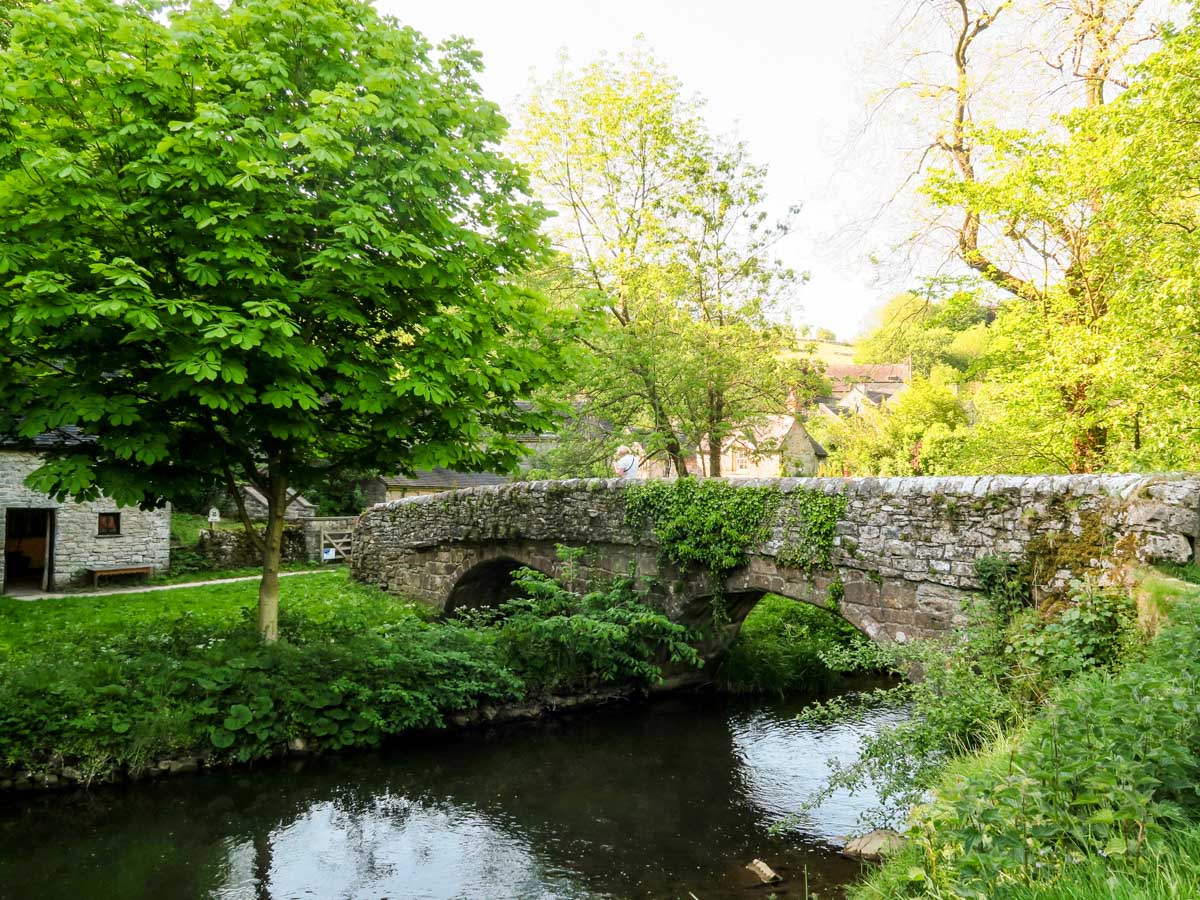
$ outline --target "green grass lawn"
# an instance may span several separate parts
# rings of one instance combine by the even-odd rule
[[[70,595],[35,601],[24,601],[0,596],[0,653],[57,646],[69,652],[69,646],[97,641],[100,637],[136,630],[148,631],[186,615],[197,623],[223,625],[235,623],[257,604],[258,581],[105,596]],[[281,580],[281,609],[284,615],[297,612],[314,621],[328,621],[351,614],[366,621],[381,622],[401,616],[426,615],[424,608],[351,580],[343,567],[316,574],[289,577]]]

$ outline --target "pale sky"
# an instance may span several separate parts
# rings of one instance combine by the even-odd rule
[[[588,63],[604,51],[614,54],[631,47],[639,34],[688,90],[708,100],[707,119],[714,132],[734,131],[748,143],[753,161],[768,166],[769,209],[780,217],[792,203],[803,205],[795,233],[779,249],[780,258],[798,271],[810,271],[812,281],[796,290],[794,320],[832,328],[842,340],[852,337],[869,311],[904,285],[896,280],[880,281],[867,256],[887,254],[887,235],[873,234],[871,241],[834,239],[834,231],[858,219],[887,195],[888,184],[875,162],[863,158],[878,149],[851,140],[866,115],[867,80],[864,75],[897,6],[895,0],[616,0],[582,3],[566,0],[444,0],[419,3],[377,0],[377,7],[437,41],[457,33],[472,38],[487,66],[480,80],[486,95],[500,104],[512,122],[532,77],[542,81],[557,69],[560,50],[568,52],[573,68]]]

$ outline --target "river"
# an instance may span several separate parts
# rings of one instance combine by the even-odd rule
[[[31,900],[40,898],[282,900],[286,898],[686,898],[708,900],[769,895],[743,866],[761,857],[787,879],[774,891],[781,897],[837,897],[860,868],[832,851],[840,836],[856,831],[860,813],[877,802],[872,795],[834,796],[799,830],[777,835],[770,830],[822,784],[829,758],[852,759],[861,737],[900,717],[896,710],[869,709],[832,726],[803,725],[794,718],[805,701],[689,695],[607,707],[548,721],[395,746],[377,753],[354,753],[72,793],[6,796],[0,802],[0,896]]]

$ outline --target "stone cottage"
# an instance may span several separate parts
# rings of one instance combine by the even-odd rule
[[[0,538],[4,544],[4,555],[0,567],[0,585],[4,594],[56,589],[87,581],[89,569],[120,567],[148,567],[155,573],[169,568],[170,510],[166,508],[149,511],[120,506],[105,498],[88,502],[59,501],[26,487],[25,478],[40,465],[41,454],[84,439],[80,435],[64,431],[38,437],[31,446],[19,448],[9,444],[0,445]]]
[[[792,414],[770,415],[747,434],[739,434],[726,440],[721,450],[721,473],[722,477],[761,478],[815,475],[827,454],[826,450],[810,436],[800,418]],[[663,458],[641,460],[638,477],[648,479],[666,478],[672,476],[669,461]],[[707,476],[710,464],[707,447],[701,446],[687,458],[689,471],[695,475]]]

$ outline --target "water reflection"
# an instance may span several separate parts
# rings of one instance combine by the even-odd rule
[[[795,822],[796,811],[821,790],[831,771],[831,761],[846,763],[858,758],[863,739],[885,725],[901,722],[908,713],[898,708],[859,709],[834,725],[803,725],[792,716],[782,717],[778,708],[754,710],[731,718],[733,738],[747,785],[747,798],[760,812],[765,823]],[[817,845],[842,842],[843,837],[871,826],[863,822],[867,814],[876,812],[880,800],[871,790],[854,794],[839,788],[806,817],[797,834],[798,839]]]
[[[856,866],[831,854],[826,843],[849,830],[874,797],[835,797],[818,810],[808,835],[773,836],[768,827],[790,813],[820,785],[830,756],[851,757],[861,737],[898,715],[891,711],[867,712],[854,722],[822,729],[802,726],[793,719],[801,704],[691,697],[603,710],[529,727],[314,761],[304,767],[277,766],[56,797],[23,798],[0,813],[0,895],[33,899],[65,896],[192,898],[499,898],[702,897],[744,897],[753,880],[741,867],[756,856],[822,895],[854,875]]]

